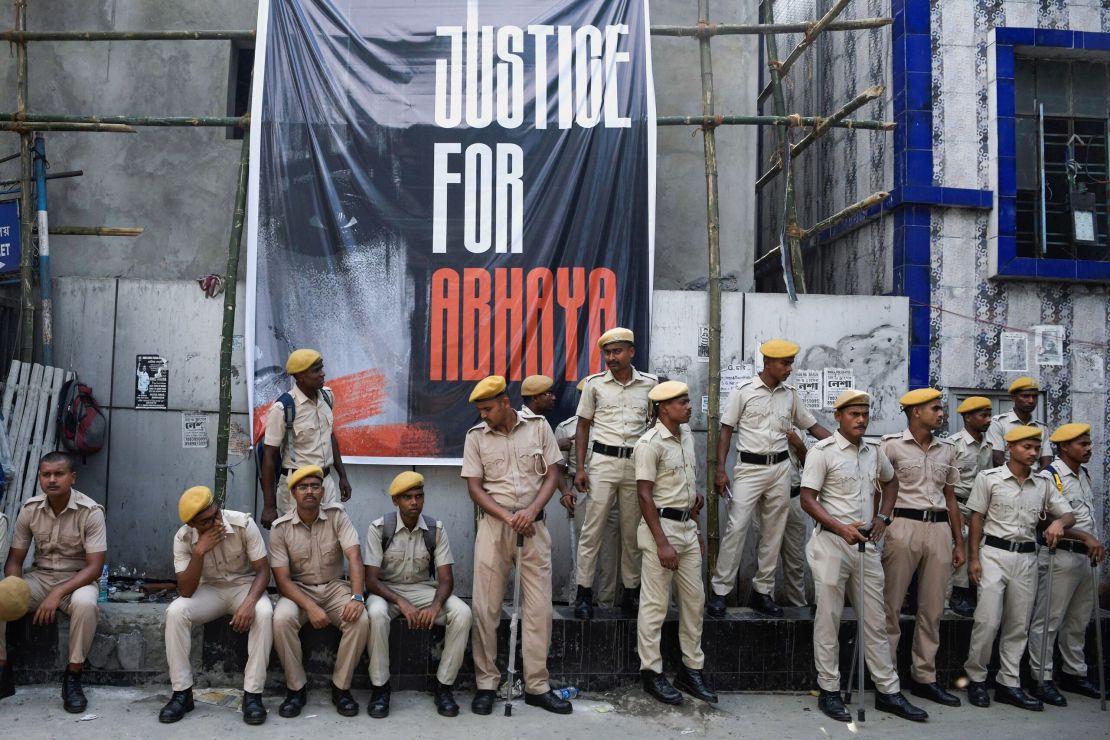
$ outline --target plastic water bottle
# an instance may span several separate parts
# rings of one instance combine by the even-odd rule
[[[579,694],[579,690],[575,687],[571,686],[553,690],[554,694],[564,700],[570,700],[576,698]]]
[[[103,567],[99,580],[99,585],[98,602],[104,603],[108,601],[108,582],[109,584],[108,567],[106,563]]]

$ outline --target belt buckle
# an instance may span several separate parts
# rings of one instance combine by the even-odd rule
[[[683,523],[687,522],[690,518],[690,514],[689,509],[685,509],[682,513],[682,517],[679,521]]]
[[[1012,553],[1018,552],[1022,543],[1014,542],[1010,542],[1009,545],[1010,545],[1009,550]]]
[[[764,456],[765,460],[764,464],[769,466],[774,464],[774,453],[769,453]]]

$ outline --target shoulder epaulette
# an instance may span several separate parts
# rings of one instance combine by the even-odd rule
[[[881,436],[881,440],[896,439],[901,438],[902,434],[900,431],[895,433],[886,434]]]
[[[834,443],[835,441],[834,437],[830,436],[818,441],[814,444],[812,449],[822,449]]]

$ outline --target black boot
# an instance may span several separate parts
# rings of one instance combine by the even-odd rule
[[[14,695],[15,691],[14,672],[11,664],[7,662],[0,670],[0,699]]]
[[[954,587],[949,602],[949,608],[958,615],[964,617],[974,617],[975,606],[970,599],[969,589],[958,587]]]
[[[632,588],[624,588],[623,593],[621,607],[622,615],[629,618],[638,617],[638,612],[640,588],[641,587],[637,586]]]
[[[839,691],[828,691],[821,689],[819,693],[819,699],[818,704],[819,710],[832,719],[842,722],[847,722],[851,721],[851,715],[844,704],[843,699]]]
[[[1032,711],[1043,711],[1043,705],[1041,701],[1028,695],[1019,687],[1011,687],[1000,685],[996,685],[995,701]]]
[[[986,683],[984,682],[969,681],[967,685],[967,690],[969,702],[973,706],[985,708],[990,706],[990,698]]]
[[[776,604],[770,595],[764,594],[752,589],[749,599],[749,607],[765,615],[775,617],[779,617],[783,615],[783,611],[781,607]]]
[[[83,692],[81,681],[81,673],[71,671],[67,668],[63,677],[62,688],[61,692],[65,711],[72,713],[81,713],[85,711],[87,707],[87,700]]]
[[[550,690],[541,694],[524,693],[525,705],[537,707],[556,714],[571,714],[573,710],[572,703],[556,695],[553,691]]]
[[[1052,681],[1046,681],[1038,686],[1035,686],[1032,692],[1033,696],[1039,699],[1044,703],[1059,707],[1067,707],[1067,700],[1061,695]]]
[[[356,716],[359,711],[359,706],[350,693],[349,689],[341,689],[332,684],[331,690],[332,702],[341,716]]]
[[[242,711],[244,723],[251,725],[259,725],[264,723],[267,717],[267,711],[262,702],[262,693],[244,692],[244,696],[242,704]]]
[[[909,703],[900,691],[890,694],[876,693],[875,708],[879,711],[887,712],[908,720],[918,722],[925,722],[928,718],[927,712]]]
[[[648,694],[664,704],[673,705],[681,704],[683,697],[671,684],[663,674],[648,670],[641,670],[641,678],[643,690]]]
[[[453,697],[453,685],[441,683],[438,679],[434,693],[434,702],[438,712],[441,716],[450,717],[456,717],[459,713],[459,708]]]
[[[173,723],[182,719],[184,715],[194,709],[194,702],[191,687],[181,691],[173,691],[170,699],[164,707],[160,710],[159,717],[159,722],[164,723]]]
[[[937,703],[947,706],[954,707],[959,707],[961,703],[960,699],[954,695],[940,687],[937,682],[925,683],[913,682],[911,688],[911,694],[916,697],[925,698]]]
[[[307,702],[307,686],[304,686],[298,690],[287,689],[287,694],[285,699],[279,707],[279,715],[284,718],[292,718],[298,716]]]
[[[709,703],[718,703],[718,696],[705,684],[703,671],[699,669],[693,669],[683,665],[678,671],[674,684],[676,688],[690,695]]]
[[[726,596],[713,593],[708,600],[706,608],[708,614],[715,618],[724,618],[727,606],[726,601]]]
[[[496,697],[496,690],[478,689],[472,701],[472,713],[480,715],[491,715],[493,706]]]
[[[1070,693],[1074,693],[1096,699],[1100,699],[1101,697],[1098,686],[1085,676],[1080,676],[1069,674],[1064,672],[1060,674],[1059,684],[1061,689]],[[5,696],[0,690],[0,697]]]
[[[592,588],[579,585],[577,589],[574,608],[574,614],[575,618],[583,620],[591,619],[593,615],[593,597]]]
[[[386,718],[389,714],[391,687],[390,683],[386,682],[383,686],[372,686],[370,698],[368,704],[368,715],[374,718]]]

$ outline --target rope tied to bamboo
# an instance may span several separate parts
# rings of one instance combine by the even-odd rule
[[[696,37],[700,39],[705,38],[710,38],[718,33],[718,23],[711,23],[704,19],[698,19]]]
[[[787,115],[788,123],[789,127],[793,128],[802,126],[802,116],[798,113]]]
[[[780,61],[772,59],[767,62],[768,67],[773,71],[781,73],[783,68],[783,63]]]
[[[801,239],[805,237],[806,231],[795,223],[793,224],[788,224],[786,228],[786,235],[790,238],[794,238]]]
[[[723,124],[724,118],[723,114],[717,114],[713,117],[704,117],[702,122],[691,134],[692,138],[699,130],[704,133],[715,129]]]

